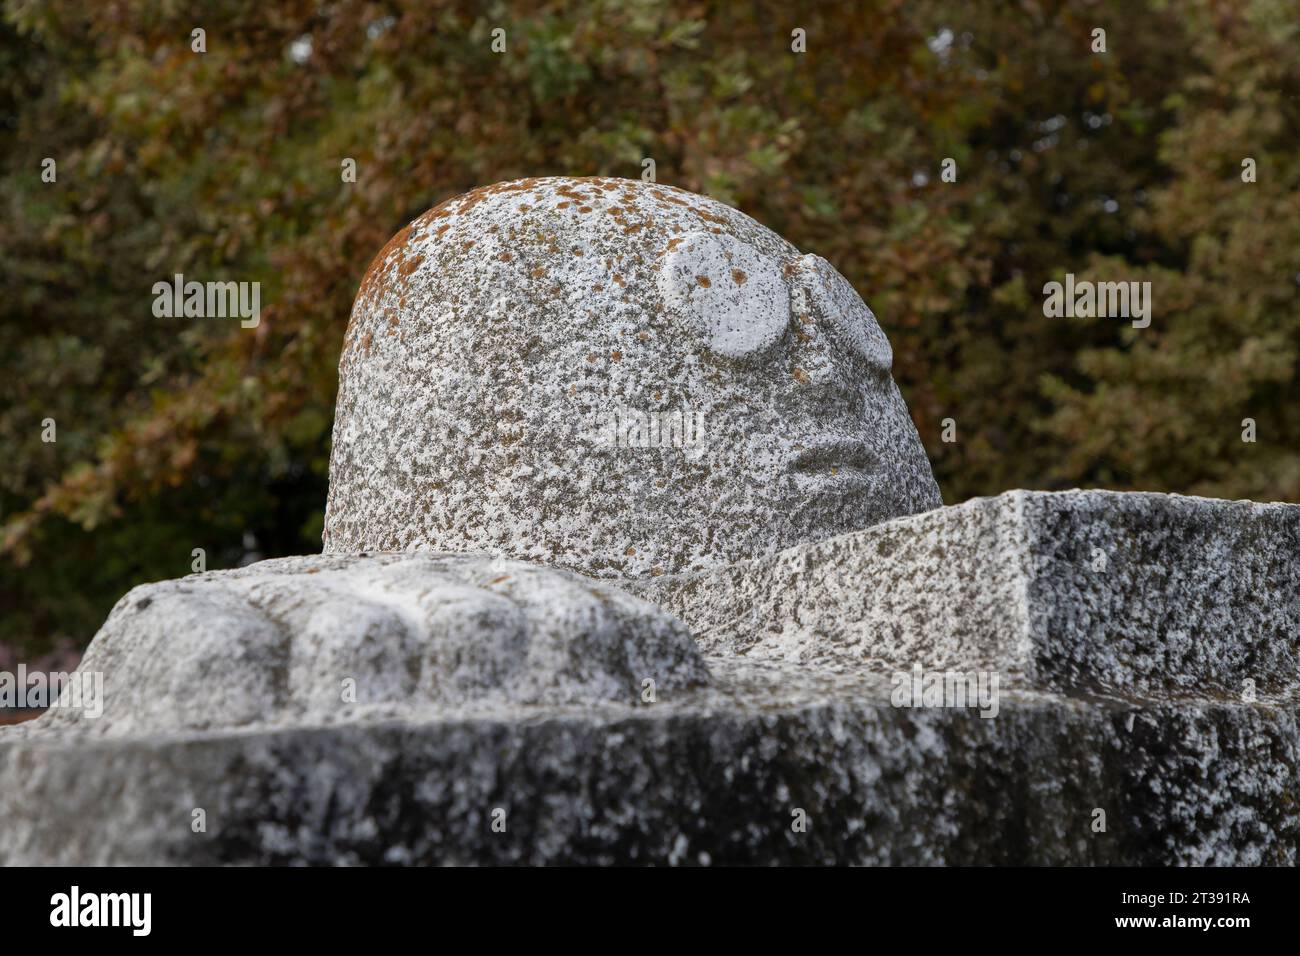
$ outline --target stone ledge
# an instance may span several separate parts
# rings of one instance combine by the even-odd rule
[[[702,574],[624,585],[686,620],[705,652],[848,667],[992,670],[1006,680],[1069,693],[1105,693],[1150,697],[1199,695],[1241,700],[1250,680],[1260,698],[1294,698],[1300,690],[1300,505],[1252,503],[1150,493],[1014,491],[916,515]]]
[[[717,686],[693,702],[681,700],[612,716],[575,713],[529,719],[452,719],[107,739],[0,736],[0,864],[907,864],[1162,865],[1295,864],[1300,818],[1293,791],[1298,736],[1294,708],[1185,702],[1136,706],[1116,701],[1085,701],[1032,692],[1006,692],[997,718],[981,719],[974,710],[892,708],[886,679],[815,676],[808,668],[715,658]],[[194,809],[205,809],[207,832],[191,831]],[[505,833],[491,828],[496,808],[505,809]],[[791,828],[796,809],[808,814],[804,832]],[[1097,810],[1105,811],[1105,832],[1094,831]]]

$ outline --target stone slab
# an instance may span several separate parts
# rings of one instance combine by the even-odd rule
[[[973,864],[1106,865],[1295,864],[1300,823],[1293,772],[1299,740],[1295,710],[1264,705],[1170,702],[1138,706],[1114,700],[1088,701],[1026,691],[1005,693],[997,718],[983,719],[969,709],[910,709],[891,706],[889,681],[879,676],[832,675],[802,666],[713,658],[714,686],[669,696],[651,707],[535,711],[506,716],[97,739],[0,737],[0,864]],[[205,810],[205,832],[193,832],[194,810]]]
[[[1253,692],[1262,697],[1290,700],[1300,689],[1300,505],[1256,503],[1150,493],[1014,491],[905,518],[715,571],[624,585],[684,619],[705,652],[842,667],[990,670],[1007,680],[1069,693],[1107,693],[1149,697],[1189,695],[1239,700]]]
[[[572,574],[483,558],[443,555],[315,556],[149,586],[124,597],[90,660],[137,679],[120,720],[65,719],[60,713],[0,731],[0,864],[721,863],[1295,865],[1300,827],[1297,787],[1297,507],[1152,495],[1016,492],[907,518],[717,572],[629,585],[643,600]],[[991,673],[1002,680],[996,714],[965,706],[900,706],[897,672],[911,669]],[[491,647],[469,648],[460,632],[438,629],[450,596],[478,614],[488,634],[536,648],[522,673],[501,672]],[[361,666],[377,674],[409,672],[415,691],[343,708],[314,695]],[[215,726],[219,697],[202,697],[208,660],[248,679],[219,682],[250,704],[239,725]],[[365,647],[408,632],[434,656],[407,656],[395,671]],[[189,722],[140,704],[168,688],[190,689]],[[224,661],[202,639],[205,632],[234,634],[244,656]],[[294,678],[295,647],[332,667]],[[646,668],[665,675],[651,701],[636,693]],[[1254,701],[1240,692],[1247,678],[1259,688]]]

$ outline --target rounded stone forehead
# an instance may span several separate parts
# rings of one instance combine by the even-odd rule
[[[550,225],[557,233],[592,234],[611,239],[619,247],[629,247],[632,253],[657,256],[666,252],[654,239],[698,230],[718,235],[729,234],[753,244],[768,254],[794,254],[794,247],[752,218],[720,202],[667,185],[617,178],[589,177],[548,177],[524,179],[481,187],[441,203],[411,223],[411,241],[426,236],[441,236],[460,223],[471,222],[487,229],[532,221],[535,226]],[[520,238],[546,242],[556,236],[520,229]]]
[[[548,306],[598,311],[605,321],[661,304],[677,305],[676,314],[712,316],[712,327],[699,330],[722,353],[748,343],[756,318],[765,335],[788,315],[788,292],[780,277],[799,254],[796,248],[750,217],[719,202],[669,186],[627,179],[554,177],[519,180],[483,187],[446,201],[422,215],[395,236],[375,259],[362,282],[356,305],[361,309],[403,308],[418,302],[460,311],[510,310],[511,298],[526,297],[525,315]]]

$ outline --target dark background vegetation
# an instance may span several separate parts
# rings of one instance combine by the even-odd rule
[[[319,551],[338,353],[359,276],[391,234],[433,204],[482,183],[545,174],[640,176],[642,157],[654,157],[659,180],[729,202],[842,270],[877,313],[896,350],[895,371],[949,503],[1013,488],[1107,487],[1300,502],[1296,366],[1300,335],[1300,14],[1291,0],[1182,0],[1175,2],[896,0],[849,4],[642,2],[517,3],[6,0],[0,43],[0,654],[33,656],[83,645],[129,585],[187,574],[195,546],[215,569],[261,556]],[[1041,287],[1069,271],[1086,278],[1153,282],[1154,319],[1145,331],[1118,319],[1044,319]],[[174,275],[262,282],[263,322],[154,318],[152,284]],[[938,181],[943,157],[958,161],[957,183]],[[1107,29],[1107,54],[1090,52],[1092,28]],[[42,158],[58,161],[58,183],[41,183]],[[342,158],[356,158],[358,182],[340,182]],[[507,29],[507,53],[492,53],[490,30]],[[1241,182],[1242,158],[1257,160],[1258,183]],[[1242,418],[1257,419],[1258,443],[1241,441]],[[790,52],[793,28],[807,30],[807,54]],[[207,30],[207,53],[190,51],[193,28]],[[42,419],[57,420],[57,443],[41,442]],[[957,442],[940,441],[943,418],[956,420]]]

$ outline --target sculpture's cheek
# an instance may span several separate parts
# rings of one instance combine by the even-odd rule
[[[780,340],[790,320],[789,292],[777,263],[753,247],[730,236],[697,231],[676,240],[665,257],[658,278],[659,289],[667,309],[682,318],[707,349],[726,358],[737,359],[759,355]]]

